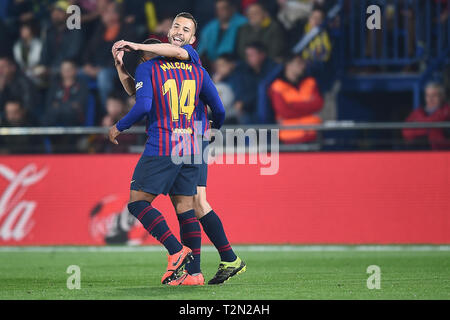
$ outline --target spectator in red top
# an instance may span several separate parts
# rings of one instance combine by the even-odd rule
[[[315,114],[321,110],[323,106],[323,100],[316,81],[313,77],[305,76],[306,63],[300,55],[291,55],[286,60],[284,69],[281,75],[269,86],[269,95],[278,123],[285,126],[290,126],[310,124],[321,124],[321,119]],[[284,143],[301,143],[314,141],[317,137],[316,131],[312,130],[280,130],[280,140]]]
[[[439,122],[450,121],[450,106],[446,103],[444,87],[438,83],[429,83],[425,89],[425,107],[421,107],[413,111],[406,120],[408,122]],[[402,133],[404,138],[409,143],[426,138],[432,149],[450,149],[450,140],[446,138],[444,130],[445,129],[438,128],[434,129],[403,129]]]

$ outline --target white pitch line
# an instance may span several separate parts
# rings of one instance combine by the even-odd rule
[[[236,245],[232,248],[238,252],[350,252],[354,251],[361,252],[398,252],[402,251],[415,252],[442,251],[446,252],[450,251],[450,245]],[[155,246],[150,246],[0,246],[0,253],[11,252],[34,252],[38,253],[55,252],[146,252],[162,252],[166,250],[161,246]],[[215,252],[216,250],[213,246],[209,245],[201,248],[202,252]]]

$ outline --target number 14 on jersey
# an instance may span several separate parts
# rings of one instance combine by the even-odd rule
[[[185,114],[190,121],[192,115],[195,108],[196,84],[196,80],[183,80],[182,83],[180,93],[178,93],[177,85],[175,79],[168,79],[164,84],[162,89],[164,95],[169,94],[169,103],[172,117],[172,121],[179,121],[179,114]]]

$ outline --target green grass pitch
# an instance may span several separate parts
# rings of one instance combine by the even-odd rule
[[[151,299],[170,300],[222,299],[226,300],[241,299],[444,299],[450,299],[450,246],[376,246],[372,247],[356,246],[236,246],[235,250],[247,264],[248,268],[246,272],[233,278],[223,285],[194,287],[168,287],[160,284],[160,278],[166,266],[166,253],[155,247],[50,247],[24,248],[0,247],[0,299]],[[207,281],[215,274],[219,261],[219,256],[212,247],[204,247],[202,254],[202,270]],[[81,272],[81,289],[69,290],[66,285],[69,276],[66,272],[69,265],[79,265]],[[381,288],[369,290],[367,286],[367,268],[372,264],[381,268]]]

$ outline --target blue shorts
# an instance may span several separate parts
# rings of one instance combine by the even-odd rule
[[[201,159],[201,163],[197,165],[199,169],[199,175],[198,179],[197,186],[206,187],[207,183],[208,164],[203,158],[203,153]],[[211,142],[207,141],[202,141],[202,151],[204,151],[209,144]]]
[[[148,193],[157,195],[162,194],[191,196],[197,194],[196,190],[199,172],[199,165],[182,163],[176,165],[172,160],[170,156],[148,156],[142,155],[135,168],[132,179],[130,189],[138,191],[143,191]]]

